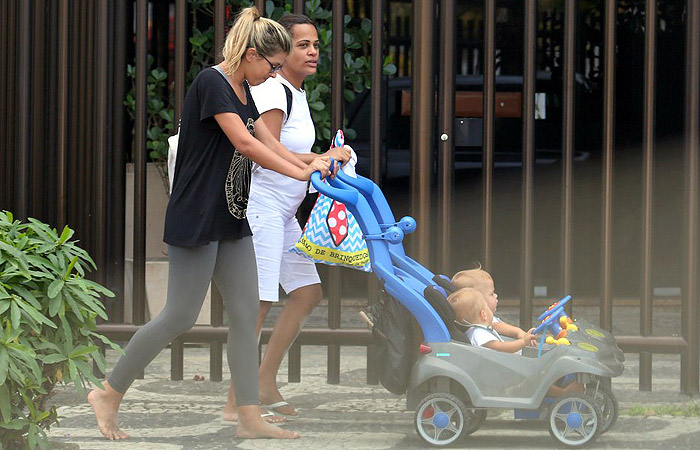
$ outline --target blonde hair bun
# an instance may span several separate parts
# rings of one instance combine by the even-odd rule
[[[224,59],[223,65],[227,74],[231,77],[238,68],[245,53],[248,48],[253,48],[262,56],[269,56],[281,52],[288,54],[292,47],[292,39],[288,31],[281,25],[275,21],[261,16],[256,7],[252,6],[242,10],[237,16],[235,21],[228,33],[222,51],[222,55]]]

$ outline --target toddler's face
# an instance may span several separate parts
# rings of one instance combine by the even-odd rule
[[[493,320],[494,316],[494,312],[490,308],[487,308],[485,312],[486,316],[486,321],[485,325],[490,326],[492,325]]]
[[[495,292],[494,281],[491,279],[485,281],[481,287],[481,291],[485,298],[488,306],[492,314],[495,313],[497,307],[498,301],[498,296]]]

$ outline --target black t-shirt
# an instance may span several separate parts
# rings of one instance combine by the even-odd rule
[[[167,244],[187,247],[204,245],[210,242],[225,239],[237,239],[252,235],[245,216],[251,173],[251,161],[236,151],[214,118],[216,114],[228,112],[238,114],[250,133],[254,135],[254,123],[259,117],[247,83],[245,83],[246,104],[241,103],[227,80],[213,68],[206,68],[199,73],[188,90],[183,107],[173,188],[166,214],[164,240]]]

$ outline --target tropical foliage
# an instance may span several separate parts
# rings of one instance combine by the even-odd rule
[[[93,361],[102,372],[107,367],[98,342],[119,349],[115,344],[96,332],[96,318],[108,319],[101,298],[114,296],[111,292],[97,283],[85,278],[86,272],[96,268],[90,256],[72,240],[73,230],[67,227],[60,232],[37,220],[31,218],[26,222],[15,221],[11,212],[3,211],[0,215],[0,449],[27,448],[49,448],[45,431],[58,421],[56,407],[49,405],[48,400],[56,384],[74,383],[79,391],[83,392],[87,383],[101,386],[101,382],[93,373]]]

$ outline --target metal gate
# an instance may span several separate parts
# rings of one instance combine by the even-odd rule
[[[149,1],[124,2],[111,0],[5,0],[0,7],[0,161],[2,179],[1,208],[13,211],[18,218],[33,216],[58,227],[69,223],[100,268],[95,277],[119,295],[108,308],[116,323],[102,325],[102,330],[115,339],[128,339],[145,319],[146,133],[146,101]],[[658,7],[662,0],[647,0],[644,5],[643,83],[641,196],[639,335],[617,338],[625,352],[640,353],[640,390],[651,390],[653,352],[681,355],[680,390],[697,394],[699,385],[698,218],[698,153],[700,146],[700,1],[683,2],[685,33],[674,43],[685,47],[683,133],[684,161],[676,168],[684,186],[674,194],[683,198],[681,311],[680,336],[653,336],[652,248],[662,244],[654,241],[655,137],[657,114]],[[416,260],[448,273],[454,270],[455,210],[465,205],[455,205],[455,117],[460,105],[455,103],[458,40],[456,11],[463,2],[416,0],[411,3],[410,50],[406,67],[410,67],[410,211],[421,226],[409,242]],[[600,172],[595,176],[600,194],[600,236],[590,245],[599,246],[600,324],[610,330],[613,325],[615,178],[615,162],[621,151],[616,144],[616,109],[627,100],[616,97],[617,41],[619,1],[600,0],[602,44],[595,55],[601,69],[602,99],[599,112],[602,123]],[[522,16],[521,138],[519,215],[512,217],[520,229],[518,292],[521,327],[530,325],[533,313],[534,289],[536,196],[536,102],[538,43],[538,1],[528,0],[509,5]],[[561,221],[557,224],[561,292],[571,292],[575,280],[574,165],[576,156],[577,72],[581,59],[576,30],[581,26],[578,1],[562,1],[560,57],[561,85],[560,200]],[[476,208],[480,230],[478,258],[487,269],[495,267],[494,178],[497,164],[498,76],[497,20],[501,12],[495,0],[472,3],[483,9],[481,111],[480,198]],[[333,29],[343,30],[343,12],[364,14],[372,18],[371,79],[369,130],[370,177],[379,183],[385,181],[387,157],[386,77],[382,76],[382,63],[392,39],[385,32],[390,1],[358,2],[331,0]],[[135,58],[134,183],[133,324],[120,324],[123,315],[125,150],[132,136],[122,103],[127,90],[126,65]],[[367,330],[340,330],[341,276],[335,269],[327,279],[329,310],[328,329],[304,330],[297,344],[328,345],[328,381],[339,382],[339,345],[368,345],[372,338]],[[221,379],[221,346],[225,336],[220,299],[215,297],[210,326],[197,327],[174,342],[172,378],[182,379],[182,342],[209,342],[212,349],[211,379]],[[187,0],[174,0],[174,91],[176,118],[184,99],[187,50]],[[227,10],[225,0],[214,1],[215,42],[223,42]],[[332,103],[332,127],[339,128],[343,124],[344,104],[342,89],[334,89]],[[343,58],[333,58],[332,85],[342,85]],[[333,54],[343,54],[343,33],[333,33]],[[299,353],[294,346],[290,366],[293,379],[298,376]],[[294,0],[293,11],[303,12],[304,1]],[[433,234],[440,237],[440,245],[432,246]],[[376,286],[369,282],[369,298]]]

